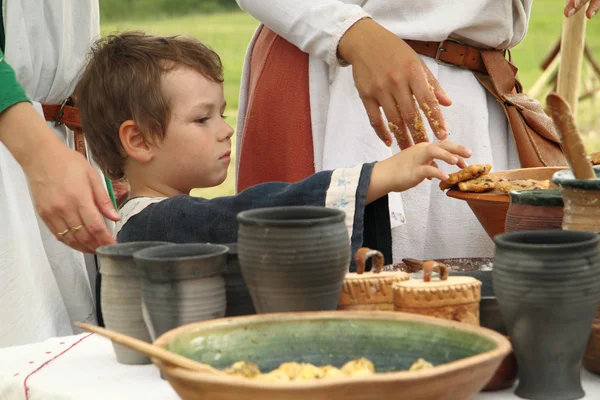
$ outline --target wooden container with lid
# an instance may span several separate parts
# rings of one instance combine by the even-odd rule
[[[357,266],[357,273],[347,273],[344,281],[338,305],[338,310],[382,310],[393,311],[393,298],[392,285],[397,282],[405,281],[409,279],[409,274],[399,271],[388,271],[382,272],[382,268],[384,263],[384,258],[381,252],[367,248],[360,248],[355,255],[355,259]],[[365,273],[365,267],[366,261],[370,256],[372,259],[372,271]]]
[[[419,314],[476,325],[480,325],[479,310],[481,294],[481,282],[473,277],[462,276],[448,277],[448,269],[444,264],[433,261],[425,261],[423,265],[424,279],[412,279],[402,282],[393,283],[393,296],[394,310],[404,312]],[[439,278],[432,280],[430,274],[434,271],[439,272]]]

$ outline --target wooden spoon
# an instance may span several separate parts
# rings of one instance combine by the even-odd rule
[[[589,179],[596,179],[596,175],[588,158],[576,124],[575,119],[567,102],[561,96],[556,93],[550,93],[545,100],[550,109],[552,118],[557,128],[559,134],[562,147],[568,162],[573,172],[575,178],[580,180]]]
[[[142,354],[159,359],[164,362],[186,369],[204,373],[217,374],[222,374],[223,372],[211,366],[197,362],[193,360],[171,352],[160,347],[114,331],[109,330],[96,326],[75,321],[75,325],[81,328],[108,338],[114,342],[124,346]]]

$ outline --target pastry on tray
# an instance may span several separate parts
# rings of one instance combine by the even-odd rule
[[[542,190],[549,189],[549,180],[544,180],[540,181],[538,180],[529,179],[525,180],[511,180],[513,181],[506,180],[496,185],[496,189],[502,192],[507,194],[512,191],[519,190]]]
[[[467,167],[455,173],[449,174],[449,180],[440,182],[440,189],[443,190],[448,189],[461,182],[467,181],[481,176],[486,175],[490,172],[492,168],[492,164],[475,164]]]
[[[519,190],[542,190],[549,189],[550,184],[549,180],[536,180],[532,179],[518,180],[514,180],[494,175],[489,173],[492,168],[491,164],[475,164],[467,167],[455,173],[449,174],[449,180],[440,183],[440,188],[444,190],[456,187],[463,192],[483,193],[495,191],[501,194],[508,194],[512,191]],[[597,160],[600,161],[600,155]]]
[[[485,175],[477,178],[466,181],[460,182],[459,181],[458,186],[460,191],[471,192],[475,192],[479,193],[486,192],[496,189],[499,183],[503,182],[505,183],[509,182],[506,179],[494,176],[489,175]]]
[[[589,157],[592,164],[593,165],[600,165],[600,152],[595,152],[597,153],[590,154]]]

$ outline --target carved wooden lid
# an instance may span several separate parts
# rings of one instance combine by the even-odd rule
[[[422,279],[414,279],[402,282],[398,282],[393,285],[393,301],[395,306],[401,308],[439,307],[452,305],[456,305],[468,303],[479,302],[481,297],[481,282],[473,277],[461,276],[455,277],[448,277],[447,280],[433,279],[427,283]]]
[[[385,303],[392,304],[393,296],[392,285],[397,282],[408,280],[409,276],[407,273],[399,271],[388,271],[382,272],[382,268],[384,263],[384,258],[381,252],[367,248],[360,248],[355,255],[355,259],[357,266],[357,272],[346,274],[339,301],[339,306],[355,305],[362,304],[374,304]],[[371,272],[364,273],[366,260],[371,257],[373,265]]]
[[[393,298],[392,286],[395,283],[409,280],[409,276],[406,272],[387,271],[382,273],[370,272],[362,274],[352,273],[347,274],[344,281],[339,301],[339,306],[349,305],[387,303],[392,304]]]

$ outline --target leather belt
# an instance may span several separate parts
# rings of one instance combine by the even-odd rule
[[[53,122],[56,127],[63,124],[74,132],[75,149],[87,158],[86,152],[84,135],[81,123],[79,117],[79,110],[74,106],[74,102],[70,96],[61,104],[41,104],[46,121]]]
[[[487,75],[487,71],[480,52],[479,48],[464,44],[452,39],[448,39],[441,42],[418,41],[412,40],[404,40],[416,53],[433,58],[440,64],[450,65],[469,70],[482,73]],[[505,50],[497,50],[502,52]]]

